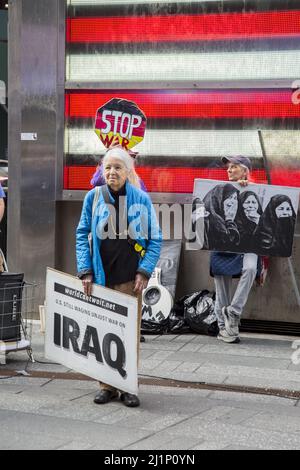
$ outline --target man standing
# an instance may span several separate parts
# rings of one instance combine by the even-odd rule
[[[213,252],[211,258],[211,272],[214,276],[215,287],[216,291],[215,313],[218,321],[219,331],[218,339],[228,343],[239,343],[239,324],[243,309],[248,299],[248,296],[256,276],[258,256],[256,254],[248,253],[243,255],[227,253],[225,257],[223,253]],[[251,167],[251,161],[246,157],[240,155],[235,157],[223,157],[222,161],[227,167],[227,172],[229,181],[236,182],[243,186],[247,186]],[[231,295],[232,279],[232,273],[230,273],[230,267],[237,262],[241,262],[241,275],[236,289],[233,296]],[[220,260],[219,267],[216,271],[216,266]],[[220,273],[220,263],[223,269]]]

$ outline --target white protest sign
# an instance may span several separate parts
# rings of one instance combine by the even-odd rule
[[[46,357],[85,375],[115,387],[120,390],[134,394],[138,393],[137,368],[137,298],[94,284],[91,296],[86,296],[83,291],[82,282],[76,277],[48,268],[46,283],[46,312],[45,353]]]

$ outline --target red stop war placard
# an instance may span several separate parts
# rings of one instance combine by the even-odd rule
[[[98,109],[96,114],[95,125],[95,131],[101,141],[106,148],[119,144],[123,146],[126,149],[130,149],[142,141],[144,137],[147,121],[146,117],[139,107],[134,102],[119,98],[113,98]]]

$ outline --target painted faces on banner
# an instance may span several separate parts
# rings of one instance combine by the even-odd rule
[[[132,148],[143,140],[146,127],[146,116],[134,102],[119,98],[113,98],[98,109],[96,114],[95,125],[95,131],[101,141],[106,148],[119,144],[126,149]]]

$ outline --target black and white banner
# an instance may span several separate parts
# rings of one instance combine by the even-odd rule
[[[137,298],[94,284],[92,295],[88,296],[84,294],[81,281],[76,277],[48,268],[46,284],[46,321],[45,344],[45,356],[50,359],[83,374],[127,392],[137,394],[138,389],[137,374]]]
[[[189,238],[188,249],[200,249],[226,252],[255,253],[259,255],[287,257],[291,256],[299,199],[299,189],[268,185],[250,184],[244,188],[237,183],[199,179],[195,179],[194,186],[192,212],[191,234]]]

